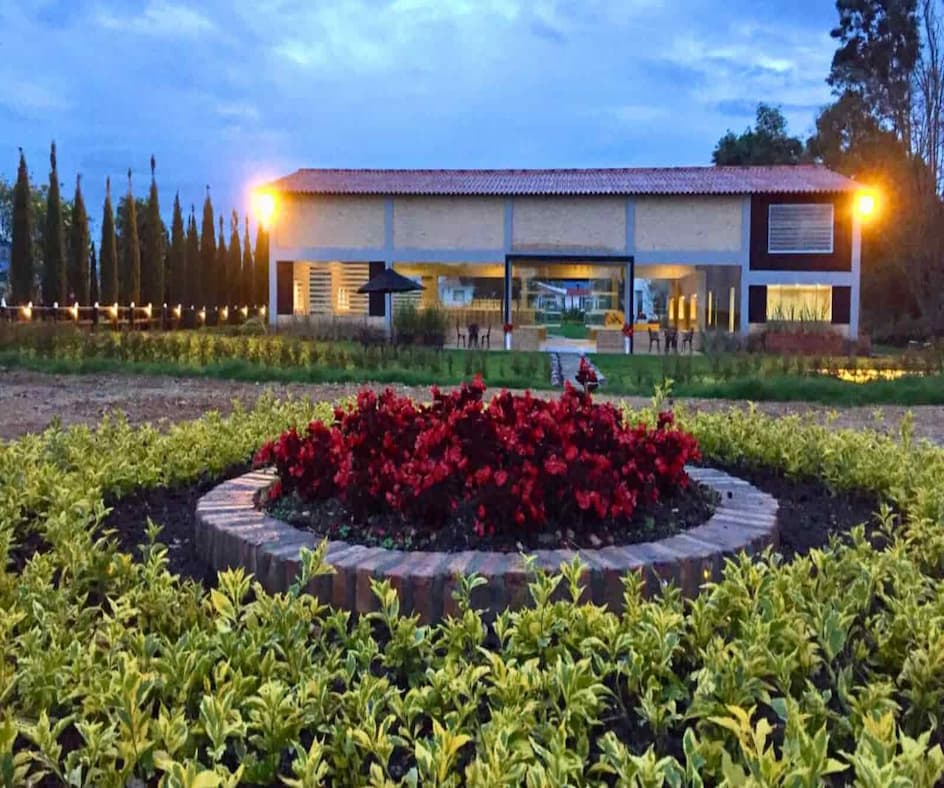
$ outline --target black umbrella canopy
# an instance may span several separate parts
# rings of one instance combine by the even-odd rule
[[[398,293],[424,290],[423,286],[389,268],[372,278],[356,291],[361,294],[376,293]]]

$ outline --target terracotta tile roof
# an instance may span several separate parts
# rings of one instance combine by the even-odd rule
[[[269,188],[290,193],[356,195],[473,195],[477,196],[558,195],[734,195],[761,193],[816,193],[849,191],[859,187],[855,181],[818,165],[791,166],[586,169],[455,170],[390,169],[302,169],[268,184]]]

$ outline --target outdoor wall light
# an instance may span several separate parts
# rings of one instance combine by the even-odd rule
[[[870,190],[865,190],[858,193],[856,197],[855,204],[856,213],[862,220],[868,220],[874,216],[878,207],[876,193]]]
[[[257,219],[264,227],[269,227],[274,216],[276,207],[275,198],[273,194],[269,192],[260,191],[253,194],[253,209]]]

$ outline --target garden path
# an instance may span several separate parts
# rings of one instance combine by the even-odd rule
[[[95,424],[109,410],[123,410],[132,423],[152,422],[167,423],[197,418],[209,409],[228,413],[236,400],[248,406],[265,392],[334,400],[355,394],[362,384],[257,384],[216,379],[107,375],[55,375],[0,367],[0,440],[9,440],[26,433],[40,431],[57,418],[64,425],[79,423]],[[916,437],[930,439],[944,445],[944,406],[869,406],[838,409],[816,404],[764,402],[756,405],[761,412],[776,415],[798,412],[818,420],[824,419],[831,409],[837,411],[836,426],[857,428],[875,426],[877,415],[884,429],[895,430],[906,412],[913,411]],[[715,411],[735,407],[747,407],[747,403],[735,401],[692,399],[679,401],[693,409]],[[428,388],[391,384],[396,393],[428,398]],[[607,396],[601,393],[599,400],[624,400],[636,408],[648,404],[648,398]],[[558,390],[535,392],[540,396],[559,396]]]

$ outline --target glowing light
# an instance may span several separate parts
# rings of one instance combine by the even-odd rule
[[[23,316],[26,320],[31,320],[32,316],[33,308],[32,300],[25,306],[21,307],[21,311]]]
[[[117,320],[119,312],[119,306],[116,301],[109,309],[112,318]]]
[[[253,194],[253,209],[257,219],[265,228],[269,226],[275,214],[276,206],[275,198],[272,193],[263,191],[258,191]]]
[[[229,312],[229,308],[225,305],[220,311],[220,318],[224,321],[228,320]]]
[[[248,306],[244,306],[240,309],[240,312],[244,318],[248,316]]]
[[[197,314],[198,317],[201,322],[204,322],[206,319],[206,309],[204,306]]]
[[[265,305],[262,305],[259,310],[259,314],[263,317],[265,317],[266,313],[267,310]]]
[[[870,191],[862,191],[857,194],[855,206],[858,216],[863,219],[867,220],[874,216],[877,210],[877,198],[874,192]]]
[[[173,308],[173,314],[175,318],[180,318],[181,316],[182,310],[182,306],[183,305],[179,304],[177,306]]]
[[[73,319],[74,320],[78,320],[79,314],[79,305],[76,301],[70,309],[69,307],[69,311]]]
[[[152,316],[152,305],[153,304],[149,303],[144,307],[145,314],[148,319]]]

